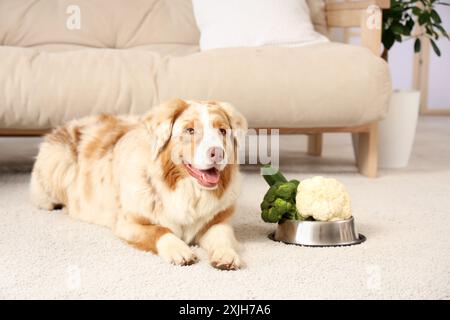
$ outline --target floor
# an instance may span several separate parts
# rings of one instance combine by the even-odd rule
[[[408,168],[396,170],[381,170],[379,178],[373,180],[360,176],[354,168],[350,138],[343,134],[325,136],[324,156],[319,159],[305,156],[306,141],[304,136],[281,137],[282,170],[289,176],[302,179],[320,174],[337,178],[346,185],[351,196],[354,216],[360,233],[366,235],[367,241],[359,246],[330,248],[306,248],[273,242],[266,237],[276,226],[262,222],[259,215],[259,203],[267,188],[256,167],[246,167],[243,191],[233,223],[237,236],[243,245],[242,256],[247,265],[245,269],[234,272],[221,272],[210,267],[205,253],[200,248],[195,248],[201,259],[197,264],[187,267],[169,266],[155,256],[128,247],[105,229],[73,220],[57,211],[50,214],[33,208],[28,199],[27,189],[31,160],[39,140],[3,138],[0,142],[0,298],[117,298],[260,299],[365,299],[398,298],[450,299],[450,118],[427,117],[420,120],[412,157]]]

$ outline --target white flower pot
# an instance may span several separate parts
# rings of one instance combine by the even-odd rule
[[[391,96],[389,110],[386,118],[380,122],[379,129],[379,166],[383,168],[399,168],[407,166],[409,161],[410,156],[414,140],[419,112],[420,100],[420,91],[394,91]]]

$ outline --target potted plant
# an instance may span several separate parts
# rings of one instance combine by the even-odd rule
[[[383,10],[382,37],[383,48],[382,58],[388,61],[388,53],[396,42],[414,40],[414,50],[417,54],[421,49],[423,39],[429,41],[436,55],[440,57],[441,53],[436,42],[440,37],[448,38],[448,34],[442,25],[441,19],[436,10],[436,6],[450,4],[439,0],[391,0],[390,8]],[[386,119],[380,123],[379,132],[379,163],[380,167],[405,167],[408,163],[415,135],[420,103],[420,91],[406,91],[394,90],[391,98],[389,111]]]

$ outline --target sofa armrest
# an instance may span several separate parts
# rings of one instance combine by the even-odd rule
[[[337,2],[327,3],[325,9],[328,27],[340,27],[344,28],[357,27],[361,27],[361,44],[369,49],[378,56],[381,54],[381,34],[382,14],[381,9],[389,8],[390,4],[390,0],[362,0],[364,1],[342,2]]]

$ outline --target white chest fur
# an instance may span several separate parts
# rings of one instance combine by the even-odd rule
[[[240,191],[241,179],[240,173],[236,172],[232,180],[227,189],[219,199],[213,192],[200,188],[196,184],[190,177],[179,181],[176,190],[164,192],[162,195],[164,206],[164,214],[159,216],[158,223],[169,228],[179,237],[188,243],[192,241],[195,236],[201,229],[208,222],[218,213],[233,205]]]

